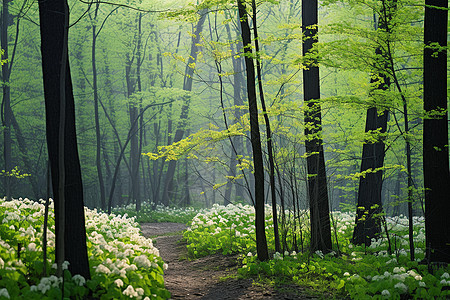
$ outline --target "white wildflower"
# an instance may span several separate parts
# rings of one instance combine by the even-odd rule
[[[99,273],[110,274],[111,272],[109,268],[101,264],[99,265],[98,265],[96,269],[96,273]]]
[[[282,260],[283,259],[280,253],[279,252],[275,252],[274,256],[272,257],[276,260]]]
[[[36,245],[35,243],[31,243],[29,245],[28,243],[27,249],[30,251],[34,251],[32,252],[36,251]]]
[[[347,277],[351,275],[350,274],[349,272],[345,272],[343,275]]]
[[[120,288],[121,287],[124,285],[123,281],[120,279],[116,279],[114,282],[115,285]]]
[[[390,292],[387,290],[383,290],[381,293],[381,295],[386,297],[390,297]]]
[[[84,277],[78,274],[77,274],[72,277],[72,278],[75,283],[79,286],[83,286],[84,285],[86,281]]]
[[[450,277],[449,273],[446,272],[442,274],[441,277],[441,278],[446,279],[450,278]]]
[[[152,265],[148,258],[144,255],[140,255],[140,256],[135,257],[133,261],[138,267],[146,268],[150,268]]]
[[[124,293],[122,294],[131,298],[136,297],[138,297],[138,294],[133,287],[134,286],[128,285],[128,287],[121,293]]]
[[[62,264],[62,268],[63,270],[67,270],[69,265],[71,264],[67,261],[64,261]]]
[[[143,296],[144,294],[144,289],[142,288],[136,288],[136,290],[135,290],[138,295],[139,296]]]
[[[6,288],[2,288],[1,290],[0,288],[0,296],[7,297],[5,298],[10,299],[10,296],[7,289]]]
[[[420,287],[426,287],[426,283],[422,281],[420,281],[419,284]]]
[[[400,290],[402,294],[403,293],[406,293],[408,290],[408,286],[401,282],[397,283],[394,287]]]

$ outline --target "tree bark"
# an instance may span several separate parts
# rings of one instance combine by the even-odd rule
[[[256,1],[252,0],[253,24],[254,39],[256,56],[256,64],[259,93],[262,109],[266,126],[267,144],[267,148],[269,164],[269,179],[271,191],[271,198],[273,222],[274,234],[275,246],[275,250],[281,254],[281,250],[278,227],[277,206],[275,180],[275,166],[273,154],[273,149],[271,127],[269,118],[267,112],[264,95],[262,83],[261,67],[259,51],[259,46],[257,26],[257,12]]]
[[[11,116],[10,93],[10,70],[9,68],[10,62],[8,61],[2,64],[3,97],[2,102],[2,117],[3,133],[4,137],[3,144],[4,172],[11,172],[12,168],[11,143]],[[3,51],[1,60],[8,60],[8,26],[10,17],[8,8],[9,0],[4,0],[2,7],[2,17],[1,40],[1,47]],[[5,195],[7,200],[11,199],[11,177],[6,173],[4,177],[4,181]]]
[[[264,261],[269,259],[265,229],[264,187],[264,169],[260,134],[259,127],[255,80],[255,72],[251,44],[251,34],[248,22],[248,14],[243,0],[237,0],[241,29],[242,27],[242,38],[244,47],[244,51],[247,79],[247,88],[249,108],[250,117],[251,139],[254,167],[255,189],[255,223],[256,233],[257,255],[259,260]]]
[[[365,142],[363,148],[361,166],[361,172],[369,172],[364,176],[360,176],[355,224],[352,240],[353,244],[364,244],[369,247],[373,238],[378,238],[382,230],[381,228],[382,198],[383,169],[385,153],[385,145],[382,138],[378,135],[386,133],[389,113],[387,109],[381,111],[376,107],[372,107],[367,110],[365,133],[370,134],[374,131],[379,131],[379,133],[375,133],[376,142]],[[383,44],[375,50],[378,60],[375,64],[375,69],[378,68],[377,74],[370,82],[376,85],[374,88],[385,92],[390,87],[390,77],[387,76],[386,72],[389,68],[389,54]],[[374,24],[377,29],[389,32],[392,17],[391,12],[394,2],[389,0],[389,5],[383,0],[382,5],[383,5],[378,24]]]
[[[427,115],[424,121],[423,143],[423,160],[425,195],[425,217],[426,259],[430,262],[450,262],[450,220],[449,216],[450,206],[449,196],[450,190],[448,135],[447,88],[447,42],[448,2],[439,0],[425,0],[425,9],[424,39],[425,43],[424,58],[424,108]],[[445,49],[434,49],[428,46],[434,42]]]
[[[320,96],[319,69],[315,60],[303,69],[303,81],[304,101],[306,105],[304,115],[305,128],[308,178],[308,184],[311,230],[311,237],[310,246],[312,252],[319,250],[327,252],[332,249],[327,182],[323,148],[321,134],[322,129],[321,118],[321,108],[319,100]],[[303,56],[307,55],[313,48],[314,43],[317,43],[318,5],[317,0],[302,0],[302,26],[305,38],[303,44]]]
[[[49,157],[51,163],[52,183],[54,189],[56,229],[58,233],[60,226],[64,226],[64,260],[70,261],[69,269],[73,275],[78,273],[87,279],[90,278],[88,258],[87,253],[82,181],[78,154],[75,121],[75,110],[68,56],[67,52],[62,50],[67,46],[65,36],[67,32],[68,9],[66,1],[51,0],[39,1],[42,61],[46,116],[47,142]],[[60,117],[61,113],[65,114],[64,139],[64,170],[65,176],[64,195],[60,195],[58,188],[60,179],[60,165],[59,158],[61,154],[59,145]],[[65,208],[63,213],[57,200],[62,196],[65,200]],[[60,224],[58,217],[61,213],[65,214],[64,224]],[[65,111],[60,111],[61,101],[65,101]],[[61,65],[65,65],[65,74],[61,74]],[[66,77],[62,86],[60,81],[62,76]],[[60,94],[61,90],[65,91],[64,95]]]

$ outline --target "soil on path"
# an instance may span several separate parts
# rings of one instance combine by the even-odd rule
[[[159,250],[160,254],[163,259],[169,266],[164,275],[165,284],[167,288],[171,293],[173,299],[193,299],[218,300],[263,299],[319,299],[316,297],[308,296],[304,290],[297,286],[285,287],[285,292],[280,289],[275,290],[273,287],[254,284],[252,279],[236,279],[234,275],[237,273],[237,256],[225,256],[217,254],[193,260],[188,260],[186,245],[182,240],[182,231],[186,229],[185,224],[169,223],[146,223],[140,225],[144,236],[148,237],[152,237],[155,245]]]

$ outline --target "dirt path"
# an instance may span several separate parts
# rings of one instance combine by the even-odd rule
[[[241,299],[318,299],[304,294],[306,293],[296,287],[287,292],[280,292],[270,287],[266,287],[258,285],[254,285],[252,279],[238,280],[232,277],[236,274],[237,266],[237,260],[235,256],[213,255],[190,261],[186,259],[187,252],[186,244],[181,241],[182,236],[181,231],[186,229],[186,225],[173,223],[148,223],[146,224],[140,224],[145,237],[157,237],[152,239],[159,250],[162,258],[170,266],[164,275],[165,285],[172,294],[172,299],[236,300]]]

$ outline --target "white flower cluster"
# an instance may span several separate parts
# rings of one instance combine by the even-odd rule
[[[49,276],[51,277],[45,277],[41,278],[40,282],[37,286],[33,285],[30,287],[31,291],[39,291],[43,294],[44,294],[49,290],[53,288],[59,288],[62,282],[62,278],[59,278],[53,275]]]
[[[126,278],[128,272],[132,272],[142,268],[159,268],[155,272],[160,273],[159,265],[166,270],[167,265],[162,262],[158,249],[153,246],[152,240],[142,236],[139,227],[134,218],[123,216],[109,215],[85,208],[87,238],[90,245],[88,251],[92,261],[99,261],[94,258],[106,253],[108,257],[102,263],[92,266],[97,273],[118,275],[122,278]],[[22,198],[10,201],[0,201],[0,207],[5,208],[4,212],[0,217],[0,223],[14,231],[28,241],[21,250],[24,258],[28,255],[35,257],[37,251],[42,251],[41,247],[43,231],[42,220],[45,208],[43,199],[37,202]],[[60,287],[61,279],[54,276],[41,278],[39,284],[31,286],[31,290],[44,294],[51,289]],[[3,255],[0,259],[0,267],[13,272],[26,272],[26,266],[20,261]],[[53,248],[55,244],[54,225],[47,228],[48,248]],[[15,248],[0,238],[0,248],[5,249],[2,253],[14,253]],[[144,297],[144,290],[138,287],[132,290],[128,288],[129,295],[133,295],[140,299]],[[86,282],[85,278],[76,274],[72,279],[77,286],[84,286]],[[50,201],[49,219],[54,218],[53,201]],[[9,298],[8,289],[0,289],[0,295]],[[69,262],[63,262],[63,269],[68,269]],[[19,221],[26,226],[16,228]],[[117,278],[116,285],[120,283]]]
[[[10,299],[10,296],[8,290],[6,288],[2,288],[1,290],[0,288],[0,297],[4,297],[8,299]]]
[[[450,276],[449,273],[446,272],[441,275],[441,279],[440,284],[445,285],[446,285],[450,286],[450,279],[449,281]]]
[[[123,295],[130,297],[128,298],[133,298],[142,299],[143,294],[144,296],[144,291],[142,288],[138,288],[134,289],[135,288],[131,285],[127,285],[129,286],[123,291]]]

